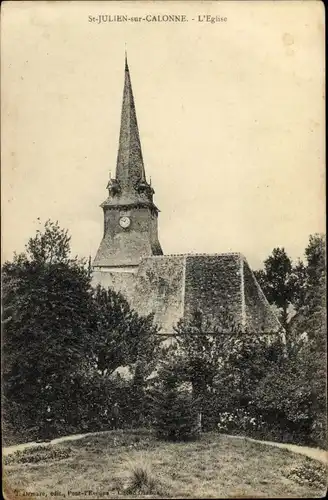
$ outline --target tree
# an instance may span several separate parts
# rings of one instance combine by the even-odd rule
[[[315,233],[317,234],[310,235],[308,245],[305,251],[306,258],[307,262],[307,271],[308,275],[309,285],[313,285],[324,284],[326,267],[325,255],[326,243],[326,239],[324,234]]]
[[[306,261],[306,281],[304,299],[299,308],[298,313],[292,321],[293,336],[296,340],[306,333],[307,341],[303,349],[302,355],[303,365],[303,371],[310,386],[310,404],[309,417],[312,421],[312,436],[315,441],[322,446],[326,441],[327,436],[326,413],[326,364],[327,356],[326,333],[326,276],[325,253],[325,236],[321,234],[314,234],[309,237],[309,242],[305,251]]]
[[[241,327],[227,311],[221,313],[215,322],[205,320],[200,311],[195,311],[190,320],[179,321],[176,330],[176,342],[171,348],[166,350],[161,359],[172,377],[183,383],[190,384],[192,397],[202,425],[202,430],[210,430],[216,427],[220,413],[240,409],[246,409],[252,404],[255,390],[259,382],[265,378],[270,367],[275,367],[278,371],[282,358],[285,354],[285,347],[280,333],[272,334],[268,333],[259,335],[258,332],[253,332]]]
[[[322,330],[325,321],[326,275],[325,248],[325,239],[324,235],[316,234],[310,236],[308,245],[305,252],[307,263],[307,282],[303,313],[312,318],[312,328]]]
[[[315,234],[309,237],[309,242],[305,251],[306,265],[300,261],[294,269],[294,280],[302,283],[301,292],[297,295],[296,300],[298,314],[293,318],[292,325],[293,330],[299,333],[307,332],[310,337],[319,339],[320,336],[325,335],[325,299],[326,292],[325,287],[326,283],[325,248],[325,235]],[[325,337],[323,338],[324,342],[321,346],[325,345]]]
[[[176,370],[176,366],[171,365],[170,360],[166,360],[162,364],[159,370],[157,379],[149,394],[151,402],[153,421],[153,427],[158,438],[173,441],[183,441],[196,438],[198,436],[199,428],[197,420],[197,410],[195,402],[191,392],[184,385],[183,381],[179,376]]]
[[[13,261],[3,264],[3,313],[4,325],[3,344],[4,366],[3,378],[6,403],[6,416],[17,417],[20,423],[31,426],[38,422],[44,430],[47,421],[55,406],[58,418],[67,412],[74,375],[86,350],[85,346],[89,336],[88,317],[90,306],[90,280],[84,262],[70,256],[70,238],[67,231],[61,229],[57,223],[47,221],[43,231],[38,230],[35,237],[28,240],[25,253],[14,256]]]
[[[135,365],[137,362],[143,366],[143,371],[147,374],[152,370],[156,362],[156,353],[159,346],[158,327],[154,324],[153,315],[141,316],[131,309],[128,303],[122,295],[110,289],[105,289],[98,285],[92,292],[93,309],[89,319],[93,336],[87,358],[91,365],[100,371],[103,375],[110,376],[118,367]]]
[[[215,413],[212,403],[219,400],[214,398],[214,382],[218,377],[229,378],[228,357],[243,329],[234,320],[233,316],[226,312],[221,312],[216,322],[207,320],[200,311],[195,310],[190,320],[180,320],[175,329],[176,337],[176,344],[171,347],[171,355],[174,359],[175,373],[179,374],[180,379],[191,384],[193,398],[196,404],[200,419],[205,430],[212,427]]]
[[[288,356],[283,356],[278,364],[274,363],[268,366],[266,375],[258,381],[253,391],[252,404],[270,426],[280,431],[280,438],[309,445],[326,446],[325,422],[326,412],[324,379],[320,375],[320,371],[313,372],[313,352],[311,343],[302,338],[288,351]]]
[[[301,307],[305,304],[307,289],[307,267],[301,259],[298,259],[297,263],[293,265],[292,272],[290,280],[291,280],[291,285],[293,289],[293,297],[292,304],[296,312],[300,310]]]
[[[108,416],[110,426],[110,408],[116,401],[124,410],[127,418],[134,400],[138,394],[141,409],[143,409],[144,388],[146,379],[156,363],[156,353],[160,342],[152,315],[142,317],[132,310],[126,300],[114,291],[91,287],[91,268],[84,261],[70,256],[70,236],[56,223],[47,221],[43,230],[38,230],[34,238],[30,238],[23,254],[15,255],[12,262],[6,262],[3,267],[3,289],[4,369],[3,373],[6,416],[12,423],[17,432],[35,427],[32,438],[49,433],[49,425],[55,425],[54,433],[77,430],[81,427],[85,428],[87,418],[95,429],[104,424]],[[136,373],[131,384],[112,379],[113,372],[123,365]],[[85,391],[88,395],[87,402],[84,396]]]
[[[285,360],[285,364],[276,371],[268,372],[267,376],[258,384],[255,394],[255,399],[263,411],[281,413],[281,419],[286,418],[289,422],[286,427],[302,430],[302,439],[323,446],[326,439],[326,345],[325,258],[325,236],[321,234],[314,234],[309,237],[309,241],[305,253],[305,263],[301,259],[293,266],[290,273],[290,265],[286,265],[287,272],[281,272],[281,278],[285,273],[287,285],[291,287],[289,298],[296,310],[296,314],[288,324],[289,342],[288,356]],[[267,272],[268,262],[274,263],[267,258],[264,271],[257,272],[257,277],[269,299],[279,303],[276,299],[282,288],[278,280]]]
[[[290,305],[293,301],[295,294],[295,281],[292,277],[293,273],[292,263],[284,248],[274,248],[271,255],[264,261],[264,270],[255,271],[255,275],[261,287],[269,302],[274,304],[281,309],[281,322],[286,331],[288,331],[288,310]]]

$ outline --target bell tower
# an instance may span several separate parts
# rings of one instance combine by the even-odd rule
[[[107,186],[108,192],[108,198],[101,204],[104,214],[104,231],[102,240],[93,263],[93,268],[100,270],[132,271],[137,268],[142,259],[150,256],[163,254],[158,238],[158,210],[153,201],[154,190],[151,185],[146,179],[138,127],[127,57],[125,55],[125,74],[119,143],[115,178],[110,178]]]

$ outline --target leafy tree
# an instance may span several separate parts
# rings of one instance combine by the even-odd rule
[[[229,368],[229,357],[238,344],[239,338],[243,333],[243,329],[235,321],[232,315],[227,312],[222,312],[215,322],[205,319],[202,313],[196,310],[190,320],[181,320],[175,329],[176,337],[176,342],[166,356],[170,355],[172,368],[182,381],[190,383],[192,388],[192,393],[199,415],[204,430],[212,428],[220,406],[227,405],[227,401],[231,401],[232,395],[226,393],[227,382],[231,383],[235,376]],[[218,399],[218,380],[223,383],[220,386],[220,394]]]
[[[110,289],[105,289],[98,285],[92,293],[93,309],[90,318],[90,327],[93,333],[92,342],[87,357],[87,361],[104,375],[109,376],[119,367],[124,366],[133,367],[138,361],[138,366],[142,368],[145,375],[149,374],[156,362],[156,354],[159,345],[158,328],[153,321],[153,315],[140,316],[132,309],[122,295]]]
[[[309,286],[313,285],[324,285],[325,277],[326,265],[325,252],[326,246],[325,235],[317,233],[309,236],[309,242],[305,252],[307,263],[307,270]]]
[[[258,412],[254,402],[254,392],[259,383],[266,378],[267,374],[272,371],[278,374],[286,354],[282,334],[278,332],[274,334],[267,333],[261,335],[257,332],[248,331],[240,325],[226,312],[222,312],[215,323],[204,320],[200,312],[196,311],[190,321],[181,321],[176,328],[177,337],[176,344],[171,351],[171,359],[166,355],[166,359],[170,359],[170,368],[172,375],[178,377],[181,382],[190,382],[192,389],[193,400],[202,419],[203,430],[208,430],[215,426],[221,412],[252,408],[256,417]]]
[[[305,302],[301,312],[303,316],[307,318],[305,322],[310,335],[318,340],[322,348],[324,347],[326,338],[325,333],[326,307],[326,274],[325,251],[325,236],[316,234],[309,237],[309,243],[305,251],[307,263],[307,282]]]
[[[291,326],[294,333],[299,334],[306,332],[311,338],[315,338],[319,341],[320,337],[321,348],[325,347],[325,299],[326,291],[325,287],[326,283],[325,260],[325,239],[324,235],[316,234],[310,236],[308,245],[305,251],[306,262],[304,265],[301,260],[294,268],[294,280],[302,283],[301,292],[296,298],[297,313],[291,322]]]
[[[295,293],[295,282],[292,278],[292,263],[284,248],[274,248],[271,255],[264,261],[264,270],[256,271],[255,275],[261,287],[269,302],[277,305],[282,310],[281,321],[283,326],[287,331],[288,327],[288,309],[293,300]]]
[[[6,262],[3,267],[3,327],[4,333],[3,352],[4,356],[3,389],[5,400],[6,420],[21,433],[24,427],[28,429],[34,428],[35,437],[39,437],[40,432],[47,434],[72,431],[85,426],[88,419],[96,430],[108,416],[110,426],[110,407],[119,402],[127,416],[130,412],[133,398],[139,395],[141,409],[143,402],[145,381],[155,364],[159,340],[152,316],[142,317],[132,310],[126,300],[114,291],[91,287],[90,264],[70,256],[70,236],[56,223],[47,221],[43,230],[38,230],[34,238],[30,238],[23,254],[15,255],[12,262]],[[120,391],[115,388],[121,386],[112,379],[113,372],[120,366],[128,366],[135,374],[130,388],[124,383]],[[83,396],[88,392],[88,400]],[[49,429],[54,424],[57,429]]]
[[[302,429],[303,439],[312,440],[312,444],[323,445],[326,439],[326,425],[325,421],[326,405],[326,337],[325,268],[325,236],[321,234],[314,234],[309,237],[309,242],[305,252],[305,262],[300,260],[293,266],[289,275],[290,265],[286,266],[289,278],[285,280],[290,288],[290,300],[296,309],[296,314],[288,324],[289,342],[288,356],[278,372],[270,371],[257,387],[255,395],[258,405],[262,407],[263,411],[281,412],[281,419],[285,418],[290,423],[284,427]],[[267,294],[269,299],[273,300],[279,291],[279,280],[275,280],[267,271],[266,265],[264,271],[258,272],[258,278]],[[270,289],[274,289],[274,293],[270,295]]]
[[[292,270],[291,279],[291,284],[294,291],[292,303],[297,312],[305,304],[307,291],[307,267],[302,260],[298,259],[297,263],[293,266]]]
[[[181,356],[181,366],[183,366],[185,379],[189,381],[192,385],[194,401],[198,401],[198,409],[200,413],[204,413],[207,397],[212,388],[214,379],[222,362],[224,346],[227,338],[222,332],[219,325],[212,325],[202,317],[202,313],[196,310],[190,321],[180,321],[177,326],[176,331],[177,337],[177,349]]]
[[[56,403],[58,416],[66,412],[73,381],[73,375],[85,352],[85,344],[88,337],[88,314],[90,307],[90,282],[84,262],[70,256],[70,236],[55,223],[47,221],[43,232],[38,230],[35,237],[30,239],[23,254],[15,255],[12,262],[6,262],[3,267],[3,313],[4,325],[3,344],[4,366],[3,374],[4,392],[7,403],[6,415],[9,416],[12,408],[19,421],[31,426],[36,422],[47,422],[50,409]]]
[[[313,439],[323,446],[327,439],[326,410],[327,399],[326,398],[326,364],[327,356],[326,333],[326,275],[325,252],[325,236],[320,234],[310,235],[308,246],[305,251],[306,261],[306,271],[307,277],[306,282],[304,302],[300,307],[298,313],[293,320],[292,325],[295,339],[298,338],[306,332],[307,341],[302,352],[302,356],[299,361],[303,366],[302,370],[306,378],[305,382],[310,386],[310,403],[309,418],[312,422],[312,433]]]
[[[325,446],[326,431],[324,423],[325,415],[325,387],[321,384],[318,372],[314,376],[312,362],[308,362],[313,356],[311,343],[301,339],[288,352],[288,356],[282,357],[281,362],[268,367],[265,377],[261,378],[255,386],[252,404],[273,428],[279,428],[281,439],[291,440],[309,445]]]
[[[183,441],[196,438],[198,436],[199,428],[197,420],[197,409],[191,393],[180,378],[175,369],[171,366],[169,361],[165,361],[160,367],[156,383],[150,391],[150,395],[153,419],[153,427],[158,438],[173,441]]]

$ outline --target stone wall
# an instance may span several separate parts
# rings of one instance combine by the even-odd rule
[[[93,271],[92,280],[92,285],[95,286],[99,284],[106,288],[110,288],[117,292],[122,294],[131,305],[135,294],[136,274],[131,272],[116,272]]]
[[[149,314],[153,312],[155,315],[155,322],[161,326],[161,333],[172,333],[174,327],[183,315],[183,297],[185,256],[159,256],[143,259],[139,267],[136,282],[135,294],[131,305],[141,314]]]

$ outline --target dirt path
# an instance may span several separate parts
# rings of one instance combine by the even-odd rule
[[[231,438],[240,439],[244,439],[248,441],[267,445],[281,448],[286,449],[292,452],[296,453],[301,454],[310,458],[321,462],[327,465],[328,461],[328,452],[319,448],[315,448],[303,446],[296,445],[287,443],[283,443],[257,440],[255,439],[242,436],[225,435]]]
[[[49,446],[61,443],[67,441],[73,441],[81,439],[87,436],[97,435],[101,432],[97,432],[95,433],[77,434],[54,439],[50,441],[40,442],[32,442],[6,447],[2,449],[3,456],[6,456],[16,452],[17,451],[22,451],[22,450],[39,446]]]
[[[301,454],[315,460],[319,461],[324,464],[328,464],[328,452],[322,449],[296,445],[293,444],[264,441],[254,439],[242,436],[235,436],[224,434],[227,437],[235,439],[241,439],[249,441],[285,449],[295,453]],[[94,433],[80,434],[61,437],[45,442],[33,442],[2,448],[3,457],[14,453],[19,450],[23,450],[28,448],[32,448],[36,446],[49,446],[61,443],[67,441],[73,441],[81,439],[87,436],[92,436],[102,434],[101,432],[96,432]]]

